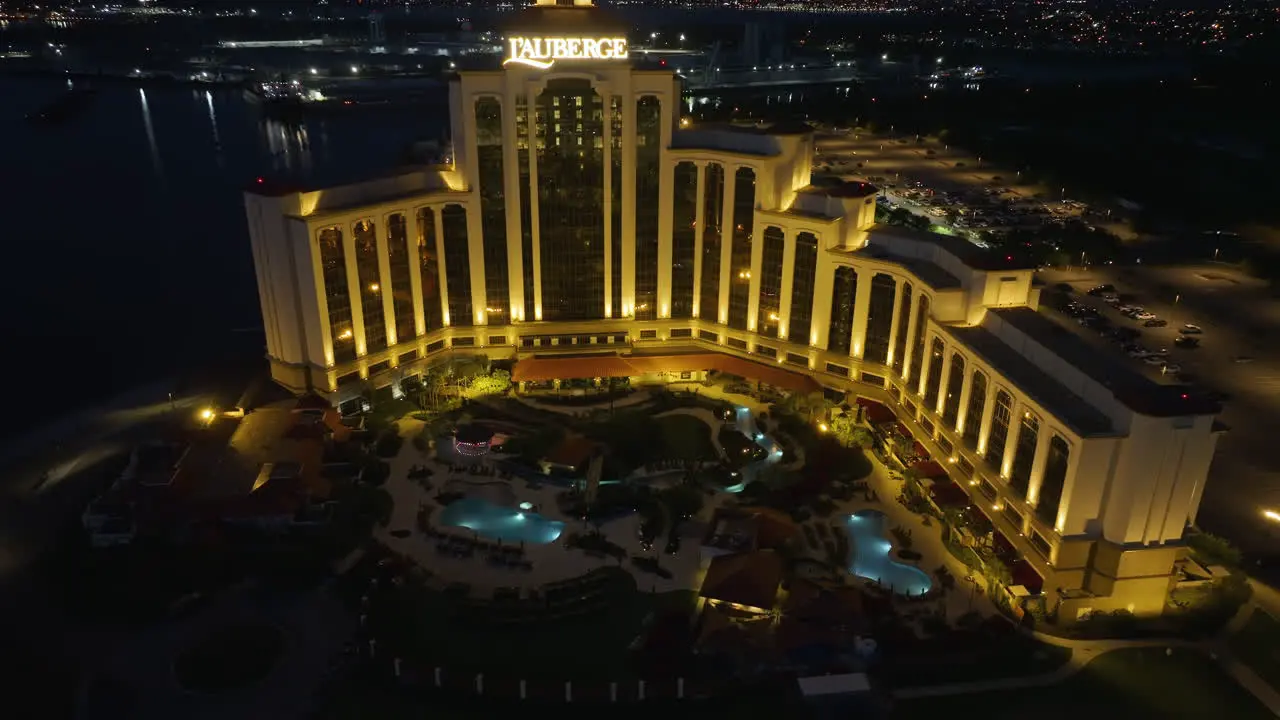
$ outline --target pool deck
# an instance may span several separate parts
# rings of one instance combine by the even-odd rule
[[[567,548],[562,538],[547,545],[525,544],[525,558],[534,564],[530,571],[490,566],[481,553],[469,558],[456,558],[436,553],[435,543],[417,530],[417,514],[421,505],[439,509],[433,496],[451,476],[447,464],[437,463],[433,456],[425,457],[408,441],[425,427],[421,421],[406,418],[398,421],[398,429],[406,441],[397,457],[390,459],[391,473],[385,487],[395,503],[388,527],[376,527],[374,537],[394,551],[408,556],[432,573],[432,581],[442,587],[455,582],[471,584],[474,595],[485,596],[495,587],[517,587],[532,588],[551,582],[579,576],[599,567],[618,564],[613,558],[594,558],[579,550]],[[628,559],[621,564],[636,577],[638,589],[660,592],[694,587],[698,581],[699,538],[682,538],[682,552],[677,556],[661,555],[662,566],[674,574],[670,581],[635,570]],[[521,479],[509,483],[518,501],[534,503],[545,518],[566,522],[565,534],[589,529],[580,521],[564,517],[559,511],[556,498],[565,489],[546,483],[536,490],[529,489]],[[638,538],[639,517],[632,515],[605,524],[602,529],[607,538],[633,554],[641,554]],[[416,464],[426,465],[434,473],[429,482],[436,488],[428,492],[408,476],[410,467]],[[452,476],[474,482],[505,482],[496,477]],[[462,536],[471,532],[463,528],[439,528]],[[411,533],[405,538],[393,537],[391,532],[408,529]],[[715,504],[709,502],[703,512],[709,515]]]

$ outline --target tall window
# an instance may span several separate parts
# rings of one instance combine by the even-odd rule
[[[908,338],[912,296],[912,287],[910,283],[904,281],[903,286],[901,304],[898,310],[898,328],[895,340],[894,359],[892,366],[895,373],[900,377],[904,367]]]
[[[610,308],[612,317],[618,317],[622,315],[623,253],[622,249],[623,229],[622,221],[623,215],[623,165],[622,132],[624,120],[624,105],[621,96],[613,95],[610,100],[611,110],[610,136],[611,140],[611,190],[610,194],[611,262],[610,275],[611,289]]]
[[[318,239],[327,310],[335,362],[340,363],[353,360],[356,356],[345,253],[342,230],[336,226],[319,230]]]
[[[994,467],[1001,469],[1002,462],[1010,426],[1012,407],[1012,397],[1004,391],[998,391],[995,398],[995,403],[985,456],[987,462]]]
[[[958,420],[964,377],[965,363],[960,353],[954,353],[951,359],[947,382],[943,413],[943,422],[949,430],[954,430]]]
[[[971,449],[976,449],[981,430],[987,392],[987,381],[985,375],[975,370],[972,376],[969,400],[966,412],[965,426],[962,437],[966,445]]]
[[[1036,506],[1036,514],[1045,523],[1053,525],[1056,521],[1067,474],[1070,457],[1070,448],[1066,440],[1054,434],[1051,439],[1043,478]]]
[[[420,282],[422,293],[425,327],[427,331],[436,330],[443,326],[443,316],[439,269],[439,261],[436,236],[435,214],[431,208],[420,208],[417,212],[417,238]]]
[[[783,231],[775,226],[765,227],[763,235],[762,259],[757,326],[757,332],[762,335],[776,338],[778,335],[784,241]]]
[[[601,98],[586,79],[550,79],[545,89],[536,100],[535,147],[537,155],[540,257],[543,319],[548,321],[603,318],[604,294],[603,180],[603,110]]]
[[[811,338],[811,322],[817,254],[817,239],[811,232],[801,232],[796,237],[796,249],[791,302],[787,335],[791,342],[809,346]]]
[[[411,282],[412,270],[410,263],[410,247],[405,216],[399,212],[388,217],[388,248],[390,279],[391,287],[383,290],[392,293],[396,342],[407,342],[416,336],[414,301]]]
[[[478,186],[479,191],[486,302],[485,312],[489,324],[507,324],[510,318],[505,189],[504,191],[502,106],[499,100],[493,97],[482,97],[475,101],[475,120],[477,140]]]
[[[751,279],[751,263],[756,180],[754,170],[743,167],[736,170],[734,194],[730,279],[729,314],[728,323],[731,328],[746,329],[746,325]]]
[[[718,322],[720,302],[719,298],[721,266],[723,211],[725,181],[723,165],[717,163],[708,163],[705,169],[703,199],[703,231],[702,267],[700,285],[700,317]]]
[[[671,312],[671,318],[691,318],[694,294],[694,263],[695,257],[698,167],[693,162],[682,162],[676,165],[674,172],[673,205]]]
[[[375,224],[367,219],[356,223],[353,233],[355,242],[356,262],[362,307],[366,352],[374,352],[387,348],[387,343],[382,282],[380,274],[378,243]]]
[[[930,304],[929,297],[921,293],[916,313],[916,324],[913,341],[913,350],[909,368],[908,387],[913,390],[917,387],[918,372],[923,360],[924,344],[924,331],[929,313]]]
[[[536,296],[533,239],[531,170],[530,159],[529,114],[527,95],[521,94],[516,97],[516,151],[519,187],[522,271],[523,285],[524,317],[531,320],[535,318]]]
[[[872,278],[867,321],[865,346],[863,356],[865,360],[884,364],[887,360],[891,339],[894,303],[896,292],[896,281],[892,276],[881,273]]]
[[[661,106],[657,97],[646,96],[637,100],[636,121],[636,168],[635,289],[635,317],[639,320],[651,320],[657,317],[658,248],[658,217],[660,184]]]
[[[853,267],[838,267],[834,274],[827,348],[830,352],[848,355],[851,347],[852,327],[858,279]]]
[[[931,356],[928,371],[924,401],[925,408],[930,411],[934,411],[939,394],[944,362],[944,343],[939,337],[933,337],[931,345]]]
[[[1021,424],[1010,474],[1010,485],[1017,490],[1020,495],[1025,497],[1028,488],[1038,440],[1039,420],[1033,413],[1026,411],[1021,419]]]
[[[474,322],[471,289],[469,245],[466,212],[465,208],[457,204],[446,206],[441,213],[446,276],[446,286],[448,293],[447,303],[449,315],[449,324],[453,326],[472,326]]]

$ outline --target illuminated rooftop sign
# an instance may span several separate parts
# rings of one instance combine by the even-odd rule
[[[622,38],[556,37],[525,37],[517,36],[508,38],[508,55],[503,64],[518,64],[540,69],[550,69],[557,60],[623,60],[628,58],[627,40]]]

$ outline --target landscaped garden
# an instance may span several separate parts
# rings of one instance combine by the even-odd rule
[[[275,665],[284,646],[284,639],[278,628],[263,624],[239,624],[214,631],[183,651],[174,662],[174,674],[180,685],[189,690],[205,693],[216,693],[244,687],[264,680]]]
[[[1164,647],[1112,650],[1096,658],[1079,672],[1059,684],[1041,687],[942,696],[898,701],[894,708],[894,718],[980,717],[993,718],[1068,718],[1095,717],[1102,712],[1108,717],[1152,718],[1161,717],[1192,718],[1230,718],[1234,720],[1249,720],[1273,717],[1270,712],[1204,654],[1191,649],[1176,649],[1167,654]]]

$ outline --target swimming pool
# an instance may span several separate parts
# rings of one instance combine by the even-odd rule
[[[919,596],[929,591],[932,585],[931,577],[919,568],[888,559],[893,546],[886,536],[886,516],[878,510],[861,510],[849,516],[846,527],[852,546],[852,557],[850,570],[854,575],[873,580],[901,595]]]
[[[477,496],[467,496],[443,507],[438,516],[439,525],[468,528],[483,536],[508,542],[523,542],[533,544],[548,544],[558,539],[566,525],[562,522],[549,520],[536,513],[496,504]]]

